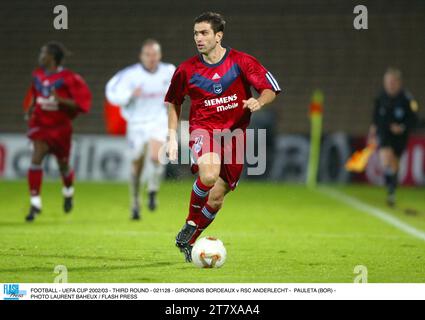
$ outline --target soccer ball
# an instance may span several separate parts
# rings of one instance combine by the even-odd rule
[[[196,242],[192,250],[192,260],[194,264],[198,267],[203,268],[220,268],[225,263],[226,259],[227,253],[222,241],[216,238],[212,237],[204,237]]]

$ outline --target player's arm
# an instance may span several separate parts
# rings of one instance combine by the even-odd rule
[[[419,108],[418,102],[411,96],[409,94],[409,105],[407,114],[406,125],[409,130],[415,129],[415,128],[419,126],[419,122],[420,123],[418,114]]]
[[[184,98],[187,92],[186,79],[183,69],[180,67],[175,70],[171,80],[170,86],[164,100],[168,105],[168,141],[166,151],[170,161],[175,161],[178,157],[178,145],[177,132],[178,124],[181,112],[181,106],[184,100]]]
[[[181,111],[181,105],[176,105],[168,102],[168,137],[167,150],[167,154],[170,160],[173,161],[177,160],[178,156],[178,141],[177,136],[178,122],[180,117]]]
[[[240,58],[240,65],[246,79],[251,86],[255,88],[256,91],[260,93],[260,95],[257,99],[252,97],[247,100],[243,100],[243,108],[248,108],[251,112],[255,112],[261,109],[263,106],[273,102],[276,96],[281,90],[278,83],[271,73],[257,60],[253,57],[246,54],[242,54]]]
[[[375,124],[371,124],[369,128],[368,137],[368,144],[376,145],[377,143],[377,126]]]
[[[32,82],[26,93],[24,99],[23,104],[24,114],[24,118],[27,122],[30,119],[35,106],[35,88],[33,83]]]
[[[376,99],[374,104],[374,108],[372,120],[372,124],[370,125],[368,133],[367,144],[372,145],[377,145],[377,126],[379,119],[379,101],[380,100]]]
[[[252,112],[258,111],[259,110],[264,106],[273,102],[276,97],[276,93],[273,90],[269,89],[264,89],[261,93],[261,94],[257,99],[251,97],[251,98],[247,100],[243,100],[244,106],[243,104],[243,108],[248,108]]]
[[[72,99],[60,97],[56,92],[57,91],[52,91],[52,95],[55,99],[58,105],[58,109],[61,110],[68,112],[75,112],[79,110],[79,105]]]
[[[62,97],[57,94],[57,92],[53,91],[52,95],[57,103],[59,111],[60,109],[75,117],[79,113],[86,113],[90,111],[92,100],[92,95],[90,90],[87,84],[81,76],[77,74],[72,74],[67,80],[67,84],[70,95],[69,98]]]
[[[117,105],[123,108],[128,107],[135,99],[139,98],[142,94],[142,90],[139,85],[135,87],[133,80],[131,69],[127,69],[121,70],[108,81],[105,91],[106,97],[111,104]]]

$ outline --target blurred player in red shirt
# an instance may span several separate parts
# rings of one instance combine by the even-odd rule
[[[193,162],[192,171],[199,172],[199,176],[195,182],[192,189],[188,216],[185,224],[176,239],[176,245],[185,256],[187,262],[191,261],[192,246],[203,230],[209,226],[222,206],[225,195],[236,187],[243,169],[244,154],[237,150],[245,150],[245,131],[249,124],[251,113],[260,110],[263,106],[272,102],[280,91],[279,85],[270,72],[265,69],[255,58],[247,54],[221,45],[224,33],[225,21],[220,14],[208,12],[201,15],[194,20],[194,38],[199,54],[182,63],[175,71],[165,100],[169,105],[169,141],[167,147],[167,154],[172,162],[178,158],[178,146],[176,132],[182,104],[186,94],[192,99],[189,118],[190,145]],[[217,130],[230,132],[236,139],[231,138],[222,144],[222,135],[216,135]],[[260,94],[258,98],[251,97],[251,86]]]
[[[32,141],[33,145],[31,164],[28,173],[28,181],[31,197],[31,205],[26,220],[31,222],[41,211],[42,206],[40,194],[43,173],[42,168],[42,162],[45,156],[50,153],[56,156],[63,183],[64,209],[65,213],[72,211],[74,190],[73,185],[74,173],[69,164],[72,132],[72,120],[80,113],[87,113],[91,105],[91,93],[85,81],[77,74],[63,67],[62,64],[66,51],[62,44],[55,42],[49,42],[41,48],[39,59],[39,67],[32,72],[32,83],[26,98],[28,109],[27,113],[29,129],[28,136]]]

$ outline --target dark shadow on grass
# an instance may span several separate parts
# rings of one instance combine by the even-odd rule
[[[35,231],[39,227],[62,226],[70,226],[68,225],[77,226],[87,226],[89,227],[94,226],[98,226],[99,223],[105,224],[105,221],[106,220],[97,220],[99,221],[93,220],[72,220],[62,219],[64,220],[52,221],[38,221],[28,222],[24,221],[20,222],[20,221],[0,222],[0,227],[21,227],[34,228]],[[114,220],[108,220],[106,223],[107,226],[111,225],[115,225],[118,223]]]
[[[145,264],[129,265],[125,265],[119,266],[115,265],[109,266],[90,266],[72,267],[68,268],[68,273],[77,272],[92,272],[120,270],[138,269],[153,268],[157,268],[175,265],[180,263],[162,262],[158,262],[154,263]],[[0,273],[7,273],[28,272],[42,272],[53,273],[53,267],[41,267],[35,266],[33,267],[22,268],[4,269],[0,269]]]
[[[62,259],[85,260],[90,260],[113,261],[138,261],[142,260],[142,257],[138,258],[116,257],[94,256],[85,256],[57,254],[28,254],[8,253],[0,253],[0,257],[18,257],[41,258],[45,258]]]

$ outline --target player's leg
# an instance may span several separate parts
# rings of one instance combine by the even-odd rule
[[[389,206],[394,206],[395,202],[395,193],[397,185],[397,177],[399,162],[399,160],[392,147],[384,147],[380,148],[379,153],[380,160],[384,173],[384,177],[385,185],[387,189],[387,202]]]
[[[201,234],[214,220],[219,210],[222,208],[225,196],[231,189],[226,181],[219,177],[214,186],[209,193],[208,199],[201,211],[201,214],[193,218],[196,220],[194,221],[197,226],[197,230],[192,237],[189,242],[190,245],[193,245]]]
[[[68,158],[57,157],[58,165],[62,180],[63,185],[62,192],[64,198],[63,209],[65,213],[70,213],[73,207],[74,185],[74,171],[69,164]]]
[[[130,169],[129,189],[130,195],[130,202],[131,218],[134,220],[138,220],[141,218],[140,191],[141,182],[140,182],[143,169],[145,161],[145,156],[147,149],[147,144],[145,131],[141,128],[134,128],[128,127],[127,138],[129,149],[129,155],[131,160]]]
[[[140,209],[140,182],[141,174],[143,170],[145,159],[145,152],[142,151],[137,158],[133,159],[131,165],[130,189],[131,204],[132,220],[139,220],[141,216]],[[145,146],[142,150],[148,149]]]
[[[193,185],[190,199],[189,214],[186,219],[186,223],[176,238],[176,244],[185,255],[187,262],[191,261],[191,252],[192,244],[191,239],[194,237],[198,227],[197,223],[202,219],[202,213],[201,211],[208,199],[209,193],[219,179],[221,164],[220,156],[216,153],[210,152],[204,154],[197,159],[197,163],[199,170],[199,175]]]
[[[157,205],[156,197],[158,192],[164,171],[164,167],[161,163],[159,154],[164,142],[160,141],[156,139],[151,139],[149,142],[149,160],[151,165],[150,170],[148,177],[148,188],[149,202],[148,206],[151,211],[153,211],[156,209]]]
[[[42,167],[42,162],[44,158],[49,152],[49,147],[45,141],[39,140],[33,140],[33,149],[30,167],[28,171],[28,182],[30,193],[30,204],[31,204],[29,212],[25,219],[28,221],[34,220],[35,216],[41,212],[42,206],[41,198],[40,194],[43,174]]]

